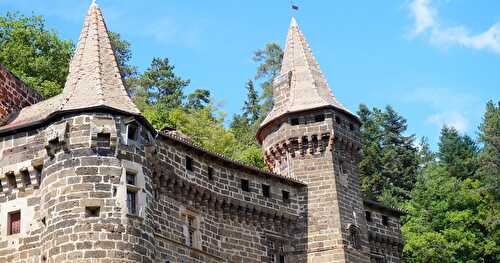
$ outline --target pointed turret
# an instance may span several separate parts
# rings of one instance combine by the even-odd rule
[[[46,121],[51,117],[69,112],[97,109],[108,109],[138,116],[144,120],[140,112],[128,95],[124,85],[112,47],[109,34],[100,9],[94,0],[90,6],[84,22],[76,50],[70,62],[69,73],[62,93],[39,103],[24,108],[16,115],[11,117],[7,125],[0,127],[0,133],[6,131],[22,128]]]
[[[344,107],[334,96],[320,68],[318,63],[297,23],[296,19],[292,17],[288,32],[280,74],[273,82],[274,107],[262,123],[257,134],[257,138],[261,141],[259,134],[263,127],[275,120],[281,118],[285,114],[322,108],[333,107],[357,118],[357,117]]]
[[[70,63],[69,72],[65,85],[63,93],[63,100],[59,110],[70,110],[100,106],[105,106],[134,114],[140,113],[126,92],[113,51],[108,31],[100,9],[94,1],[88,10],[80,36],[76,51]]]

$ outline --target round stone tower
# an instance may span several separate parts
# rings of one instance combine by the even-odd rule
[[[361,146],[359,129],[361,124],[358,117],[345,108],[333,95],[308,44],[295,19],[292,18],[288,33],[280,75],[273,82],[274,107],[257,131],[257,138],[262,145],[267,165],[274,172],[301,180],[309,186],[304,194],[303,231],[297,235],[296,249],[299,255],[296,262],[369,262],[368,251],[368,241],[359,178],[357,171],[358,154]]]
[[[146,224],[148,201],[152,199],[151,186],[151,172],[145,156],[145,147],[151,143],[154,131],[141,114],[126,92],[111,45],[110,38],[101,11],[96,4],[92,3],[87,14],[75,53],[71,61],[67,80],[62,94],[44,101],[37,110],[22,112],[13,123],[24,123],[31,119],[47,125],[40,129],[43,135],[46,154],[41,176],[39,221],[42,225],[40,236],[41,245],[40,252],[41,262],[152,262],[155,255],[152,233]]]

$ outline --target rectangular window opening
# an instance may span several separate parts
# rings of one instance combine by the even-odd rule
[[[126,171],[126,184],[131,185],[136,185],[136,173],[135,173],[131,171]]]
[[[14,189],[18,188],[17,187],[17,184],[16,179],[14,173],[11,173],[7,174],[7,177],[9,188]]]
[[[30,186],[31,184],[31,180],[30,175],[28,170],[24,170],[22,171],[21,171],[23,183],[25,187]]]
[[[387,216],[383,215],[382,216],[382,223],[384,226],[388,226],[389,220]]]
[[[100,213],[100,207],[98,206],[88,206],[90,207],[85,207],[85,216],[88,217],[99,217]]]
[[[137,125],[132,123],[133,124],[129,124],[127,128],[127,138],[130,140],[136,141],[137,139],[138,126]]]
[[[365,211],[365,217],[367,222],[372,222],[372,216],[370,211]]]
[[[21,213],[20,211],[16,211],[14,212],[10,212],[8,215],[8,235],[20,234],[21,220]]]
[[[245,179],[241,179],[241,188],[243,191],[250,192],[249,180]]]
[[[128,213],[131,214],[137,214],[136,197],[137,193],[135,191],[127,190],[127,203]]]
[[[289,202],[289,192],[285,190],[282,190],[282,198],[284,202]]]
[[[186,159],[185,168],[189,171],[193,171],[193,159],[191,157],[187,156],[186,155]]]
[[[292,126],[299,125],[299,119],[297,118],[292,118],[291,120],[291,124]]]
[[[209,180],[213,180],[214,170],[212,167],[208,167],[207,174],[208,172],[208,178]]]
[[[271,197],[270,190],[270,186],[265,184],[262,184],[262,192],[263,196],[268,198]]]

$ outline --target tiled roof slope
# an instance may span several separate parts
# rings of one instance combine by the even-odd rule
[[[321,70],[321,69],[295,19],[296,18],[292,18],[288,32],[280,74],[274,82],[275,87],[274,92],[275,104],[272,110],[261,124],[261,128],[273,120],[278,118],[287,113],[315,109],[325,107],[334,107],[351,115],[356,118],[358,118],[353,114],[338,101],[333,94]],[[279,79],[287,77],[291,75],[290,88],[282,91],[278,91],[276,85],[281,85]],[[283,92],[287,94],[275,94],[280,92]]]
[[[54,114],[61,112],[80,110],[102,107],[110,108],[135,115],[141,115],[139,111],[128,95],[124,86],[118,66],[112,49],[110,39],[100,8],[93,2],[87,13],[76,50],[70,63],[69,72],[62,94],[42,102],[23,109],[16,118],[6,125],[0,128],[0,132],[20,127],[28,126],[33,123],[42,121]]]

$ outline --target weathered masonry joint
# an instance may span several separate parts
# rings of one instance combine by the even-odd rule
[[[89,8],[75,53],[71,61],[66,84],[61,94],[45,100],[0,65],[0,211],[0,262],[29,263],[85,263],[138,262],[203,263],[236,262],[247,263],[400,262],[403,244],[399,218],[403,212],[374,201],[362,200],[357,165],[361,155],[360,120],[337,100],[333,94],[294,18],[290,24],[281,72],[273,83],[274,107],[256,133],[270,172],[257,169],[200,147],[188,137],[175,130],[158,131],[146,120],[127,94],[111,47],[109,35],[100,9],[94,2]]]

